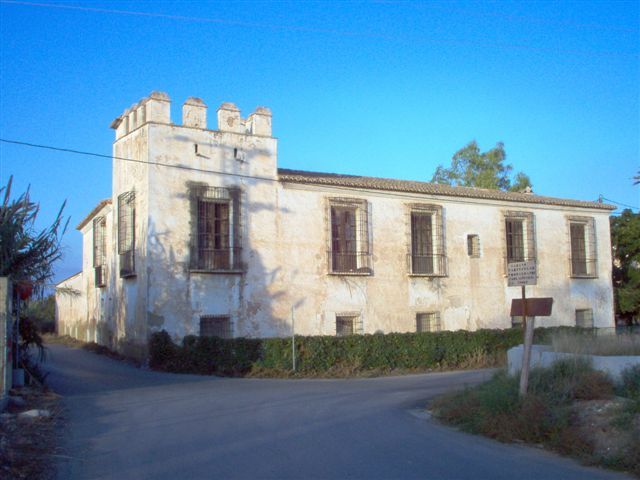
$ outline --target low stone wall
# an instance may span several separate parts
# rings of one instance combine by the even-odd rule
[[[584,358],[590,360],[594,369],[602,371],[610,375],[615,380],[619,379],[622,371],[627,368],[640,364],[640,356],[604,356],[573,354],[569,353],[553,352],[551,346],[547,345],[532,345],[531,360],[531,368],[540,367],[549,367],[557,360],[577,358]],[[522,368],[523,345],[519,345],[508,350],[508,373],[515,376]]]

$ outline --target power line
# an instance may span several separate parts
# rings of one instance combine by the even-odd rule
[[[232,173],[215,170],[204,169],[182,165],[175,165],[159,162],[155,162],[103,154],[78,150],[26,142],[0,138],[0,142],[17,145],[50,150],[109,159],[114,159],[131,162],[179,169],[183,170],[217,174],[226,176],[230,176],[260,180],[275,182],[279,180],[271,178],[236,173]],[[616,201],[605,197],[600,194],[598,200],[604,200],[622,206],[637,210],[640,208],[635,206]]]
[[[278,180],[272,178],[225,172],[221,171],[204,169],[181,165],[174,165],[165,163],[148,161],[116,156],[83,151],[40,144],[36,144],[14,140],[0,138],[0,142],[24,146],[51,150],[103,158],[114,159],[125,161],[179,169],[191,171],[195,171],[207,173],[212,173],[221,175],[238,177],[268,181],[277,182]]]
[[[553,25],[562,25],[571,27],[600,30],[610,30],[622,32],[635,33],[638,29],[628,28],[623,26],[610,24],[590,23],[575,22],[570,20],[535,16],[530,15],[514,14],[491,11],[481,11],[464,8],[455,8],[450,3],[440,4],[433,2],[426,3],[420,2],[409,2],[398,0],[377,0],[373,3],[409,6],[418,9],[439,9],[458,13],[465,16],[486,17],[501,18],[510,21],[520,21],[530,23],[535,23]]]
[[[599,198],[615,204],[618,205],[638,210],[640,207],[634,206],[613,200],[600,195]]]
[[[311,33],[318,33],[352,37],[361,37],[404,42],[410,42],[412,46],[417,42],[430,43],[444,45],[469,45],[507,49],[560,53],[575,55],[583,54],[590,55],[606,55],[637,56],[636,52],[611,51],[586,49],[570,50],[539,47],[523,44],[514,44],[486,41],[418,37],[410,38],[374,32],[352,31],[339,30],[323,28],[241,21],[218,18],[201,17],[114,9],[58,4],[51,4],[10,0],[0,0],[0,4],[71,10],[107,14],[111,14],[158,18],[191,22],[248,27],[253,28],[261,28]]]

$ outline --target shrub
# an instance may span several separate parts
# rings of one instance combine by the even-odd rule
[[[613,394],[613,383],[605,373],[593,369],[590,362],[584,359],[568,359],[554,362],[549,368],[532,370],[529,382],[529,392],[545,397],[548,401],[560,404],[565,404],[574,400],[590,400],[610,398]]]
[[[621,374],[621,380],[615,391],[621,396],[622,396],[640,401],[640,365],[637,365],[624,369]]]
[[[502,441],[521,441],[537,444],[544,444],[562,453],[583,457],[593,454],[593,445],[584,438],[573,420],[572,406],[574,401],[607,398],[612,395],[613,385],[607,376],[594,370],[588,362],[571,360],[557,362],[549,368],[531,370],[528,395],[520,399],[518,392],[519,379],[500,371],[488,382],[463,391],[438,398],[432,404],[432,410],[438,418],[472,433],[481,434]]]
[[[506,362],[506,350],[522,342],[522,329],[515,328],[506,330],[451,331],[428,333],[398,333],[349,336],[345,337],[323,336],[296,336],[296,371],[304,375],[329,375],[369,371],[418,370],[499,366]],[[150,367],[167,371],[238,376],[257,370],[264,373],[268,371],[281,372],[290,371],[292,366],[292,346],[290,338],[249,339],[245,338],[222,339],[215,337],[186,336],[179,346],[173,342],[167,332],[163,331],[151,336],[149,343]],[[550,339],[549,329],[537,329],[536,342]]]

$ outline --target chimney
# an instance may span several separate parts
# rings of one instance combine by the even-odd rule
[[[199,98],[193,97],[189,97],[185,102],[183,106],[183,119],[182,126],[191,127],[206,129],[207,127],[207,105]]]

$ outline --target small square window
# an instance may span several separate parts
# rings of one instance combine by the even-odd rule
[[[594,328],[593,309],[575,309],[575,316],[576,326],[584,328]]]
[[[479,235],[475,234],[468,234],[467,237],[467,242],[468,256],[472,258],[480,258],[480,244]]]
[[[208,315],[200,317],[200,336],[207,337],[232,338],[231,325],[230,316],[224,316]]]
[[[437,332],[441,330],[441,325],[439,312],[429,312],[425,313],[418,313],[416,316],[416,330],[418,333],[425,332]]]
[[[336,336],[345,336],[357,334],[361,333],[361,326],[359,322],[359,316],[355,315],[337,315],[336,318]]]

